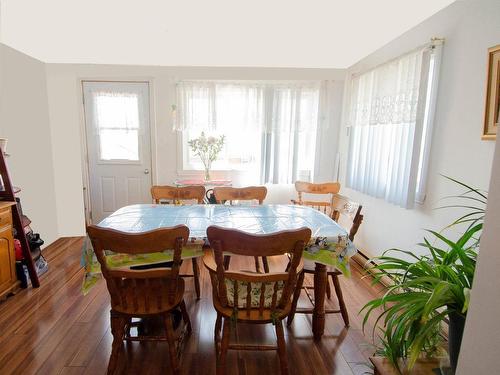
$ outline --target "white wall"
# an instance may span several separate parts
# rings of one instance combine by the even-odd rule
[[[32,220],[32,228],[40,234],[47,244],[58,238],[58,225],[57,216],[55,211],[56,201],[54,186],[51,137],[48,110],[45,68],[45,64],[6,46],[0,44],[1,54],[0,68],[2,77],[0,89],[0,137],[8,138],[7,152],[11,154],[7,161],[12,179],[14,184],[22,188],[21,196],[24,213]]]
[[[500,267],[500,254],[498,247],[500,240],[500,188],[500,147],[498,146],[500,139],[498,139],[493,164],[484,229],[481,238],[480,250],[475,272],[473,288],[471,292],[471,302],[467,317],[463,338],[458,366],[457,375],[482,374],[492,374],[498,372],[498,362],[500,343],[500,325],[498,321],[500,314],[500,301],[498,297],[500,288],[500,279],[497,274]]]
[[[1,0],[2,42],[47,62],[58,63],[87,63],[167,66],[212,66],[345,68],[450,3],[454,0],[379,0],[375,1],[315,0],[306,1],[268,0],[239,1],[225,0],[200,1],[196,0],[173,1],[147,0],[138,1],[106,0],[69,1],[65,0]]]
[[[340,124],[340,120],[345,71],[332,69],[221,68],[128,66],[100,65],[46,64],[49,109],[53,150],[55,191],[57,196],[57,214],[59,221],[59,236],[80,235],[84,233],[83,191],[81,154],[82,126],[83,122],[80,79],[113,80],[149,80],[152,84],[152,130],[156,138],[157,147],[153,151],[154,167],[153,179],[156,184],[171,184],[178,176],[195,173],[201,176],[201,172],[185,172],[181,170],[181,162],[178,158],[177,133],[172,131],[170,108],[174,102],[175,88],[174,83],[180,79],[197,79],[312,80],[333,80],[332,100],[334,108],[331,113],[332,125],[321,137],[321,146],[322,152],[319,158],[319,180],[331,180],[334,176],[334,161],[330,156],[336,145],[336,137]],[[276,189],[270,188],[268,202],[288,202],[294,195],[293,186],[283,186]],[[213,172],[215,178],[231,178],[235,184],[255,184],[255,181],[246,181],[243,172]]]
[[[431,37],[442,37],[446,39],[444,47],[430,163],[426,202],[412,210],[407,210],[343,187],[342,191],[363,204],[365,219],[357,236],[357,245],[368,255],[378,255],[384,250],[395,247],[407,249],[419,249],[413,245],[421,241],[424,229],[441,229],[457,216],[457,211],[433,210],[436,206],[445,204],[438,200],[457,191],[454,186],[438,175],[447,175],[482,189],[488,189],[494,145],[492,141],[481,141],[483,121],[487,48],[500,43],[500,0],[467,0],[454,3],[348,69],[345,98],[349,97],[350,77],[353,72],[361,72],[430,41]],[[345,168],[347,156],[347,142],[345,121],[341,132],[342,164],[341,181],[345,181]],[[344,118],[347,113],[347,104],[345,99]]]

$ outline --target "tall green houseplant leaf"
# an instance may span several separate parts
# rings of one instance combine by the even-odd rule
[[[406,368],[411,369],[420,356],[435,356],[442,346],[440,335],[443,321],[451,315],[465,317],[469,303],[469,296],[473,281],[479,243],[487,200],[487,193],[481,191],[455,179],[443,176],[463,190],[461,194],[443,199],[455,201],[438,208],[460,210],[459,217],[441,231],[427,230],[428,234],[419,246],[426,250],[426,254],[417,256],[414,252],[397,249],[390,249],[372,260],[375,265],[371,271],[375,272],[374,283],[381,282],[382,278],[388,276],[393,283],[385,287],[385,295],[367,303],[360,312],[364,313],[363,328],[364,330],[370,316],[376,314],[376,323],[382,325],[381,346],[377,353],[387,357],[396,368],[401,371],[400,363],[404,363]],[[451,227],[462,232],[458,239],[452,239],[447,233]]]

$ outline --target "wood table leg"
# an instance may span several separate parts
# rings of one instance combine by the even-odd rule
[[[201,294],[200,287],[199,272],[199,268],[197,263],[197,259],[196,258],[192,258],[192,264],[194,280],[195,289],[197,300],[200,300],[200,292]]]
[[[322,264],[316,263],[315,267],[314,280],[314,298],[315,304],[313,314],[313,334],[315,340],[320,340],[324,332],[325,320],[325,310],[324,306],[326,291],[327,275],[326,266]]]

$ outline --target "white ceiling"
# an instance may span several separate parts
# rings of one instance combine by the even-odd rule
[[[0,41],[45,62],[64,63],[135,64],[146,65],[288,67],[319,68],[346,68],[448,5],[455,0],[197,0],[1,0],[1,20]]]

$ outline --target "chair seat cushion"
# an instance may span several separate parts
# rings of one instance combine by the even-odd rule
[[[275,285],[277,284],[276,303],[279,303],[281,298],[284,286],[284,281],[279,281],[277,282],[269,282],[265,283],[264,296],[264,308],[271,308]],[[236,282],[238,289],[238,295],[237,308],[247,308],[247,298],[249,282],[238,281]],[[251,307],[255,308],[260,306],[261,291],[263,282],[250,282]],[[228,306],[235,307],[234,299],[235,285],[235,281],[227,278],[226,277],[225,282],[227,293]]]

